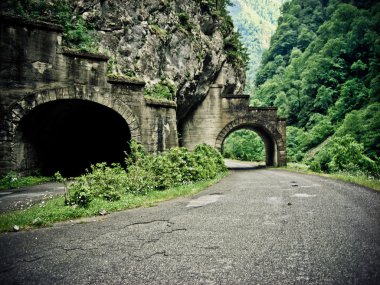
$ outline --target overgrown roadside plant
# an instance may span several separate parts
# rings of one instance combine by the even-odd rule
[[[171,101],[174,99],[176,92],[176,86],[170,82],[166,79],[162,79],[157,83],[151,87],[144,90],[144,96],[148,98],[156,99],[161,100],[167,100]]]
[[[213,179],[222,173],[226,172],[226,168],[221,154],[210,146],[203,144],[196,147],[194,151],[190,151],[185,148],[179,147],[173,148],[163,153],[155,155],[151,154],[145,154],[141,146],[133,141],[130,144],[131,153],[127,155],[125,160],[126,168],[124,168],[119,164],[113,164],[109,166],[105,163],[99,163],[93,166],[82,176],[75,178],[74,182],[68,186],[69,193],[69,205],[75,205],[83,207],[87,207],[94,199],[101,199],[109,201],[115,201],[120,199],[124,195],[145,195],[153,191],[162,190],[177,186]]]
[[[0,190],[4,190],[7,189],[7,190],[36,185],[52,181],[52,177],[46,177],[38,175],[36,176],[22,176],[18,174],[18,173],[14,171],[11,171],[1,178],[0,179]]]
[[[334,173],[343,172],[355,175],[358,174],[369,176],[380,177],[380,171],[379,162],[372,160],[363,153],[363,144],[356,142],[354,138],[348,134],[342,137],[334,137],[311,159],[308,162],[312,171],[318,172],[322,171],[328,173]]]

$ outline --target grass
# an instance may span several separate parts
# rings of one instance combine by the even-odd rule
[[[375,190],[380,191],[380,180],[364,175],[355,175],[347,173],[334,173],[330,174],[314,172],[310,170],[306,165],[298,163],[290,163],[285,167],[279,168],[282,169],[299,173],[311,174],[331,178],[341,180],[346,182],[353,183],[358,185],[367,187]]]
[[[40,184],[53,181],[53,177],[44,177],[40,176],[40,177],[33,176],[19,177],[15,174],[13,173],[9,173],[4,177],[0,179],[0,190],[5,190],[18,188],[31,186]]]
[[[103,209],[108,213],[139,207],[150,207],[159,202],[185,196],[191,196],[222,179],[226,174],[222,174],[213,179],[171,188],[164,191],[153,191],[145,195],[137,195],[129,194],[122,196],[120,200],[111,202],[106,201],[98,198],[91,201],[88,207],[82,207],[64,206],[64,197],[59,197],[44,201],[29,208],[24,210],[20,210],[0,215],[0,232],[12,231],[14,225],[19,226],[21,230],[29,229],[33,228],[51,226],[53,223],[98,215],[100,210]]]

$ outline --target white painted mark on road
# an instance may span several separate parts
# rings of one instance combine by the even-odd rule
[[[292,196],[292,197],[303,198],[310,198],[315,197],[318,195],[303,193],[297,193],[293,195]]]
[[[196,199],[190,201],[186,207],[200,207],[211,203],[215,203],[221,196],[222,195],[209,195],[205,196],[202,196]]]

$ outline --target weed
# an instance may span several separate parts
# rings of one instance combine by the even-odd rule
[[[144,96],[160,99],[173,100],[174,97],[176,93],[176,89],[175,85],[171,83],[168,80],[164,79],[150,88],[146,88],[144,91]]]
[[[279,169],[284,169],[290,171],[308,174],[312,174],[327,177],[344,181],[356,184],[370,188],[375,190],[380,191],[380,180],[375,177],[366,175],[363,173],[354,173],[356,174],[345,172],[340,172],[328,174],[319,172],[315,172],[311,170],[309,166],[304,164],[298,163],[288,163],[287,167],[281,168]]]
[[[6,175],[2,178],[0,180],[0,190],[17,188],[31,186],[40,184],[52,181],[52,177],[34,176],[27,176],[23,177],[13,171],[11,171]]]
[[[167,31],[164,29],[163,29],[156,24],[150,24],[151,29],[153,30],[156,35],[157,35],[163,40],[165,39],[167,35]]]
[[[13,8],[14,14],[19,15],[24,18],[31,20],[39,20],[51,22],[59,24],[64,27],[63,40],[65,45],[71,48],[82,51],[91,52],[97,52],[99,40],[92,24],[86,21],[80,16],[76,15],[70,1],[66,0],[51,2],[53,1],[42,0],[38,1],[32,0],[24,1],[26,0],[17,0],[13,2]]]

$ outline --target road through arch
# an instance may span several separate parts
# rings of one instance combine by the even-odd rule
[[[261,122],[260,120],[256,120],[250,117],[243,117],[230,122],[220,131],[216,139],[215,146],[218,150],[222,150],[224,140],[228,137],[229,134],[235,131],[242,129],[246,129],[251,130],[255,132],[260,136],[263,141],[265,146],[266,160],[266,166],[278,166],[280,158],[279,149],[278,145],[282,143],[278,141],[283,137],[277,131],[271,130],[266,126],[265,122]]]

